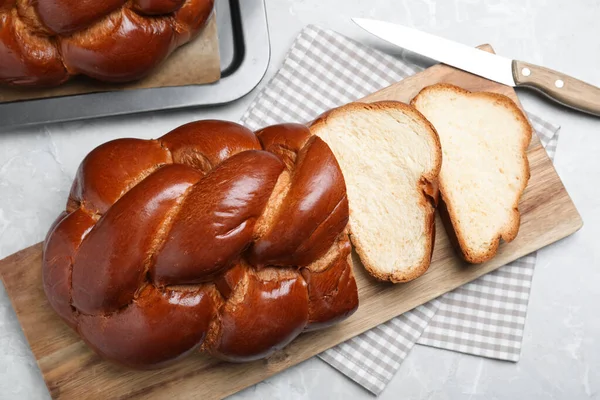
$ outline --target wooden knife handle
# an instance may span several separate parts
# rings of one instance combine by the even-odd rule
[[[514,78],[517,86],[526,86],[534,88],[540,91],[552,99],[569,107],[595,115],[600,116],[600,88],[584,82],[564,74],[550,69],[520,61],[514,60],[512,65]]]

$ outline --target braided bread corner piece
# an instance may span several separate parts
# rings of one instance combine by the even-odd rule
[[[359,304],[358,291],[352,268],[351,255],[351,247],[348,235],[344,232],[326,255],[312,264],[301,270],[302,275],[307,283],[309,296],[309,322],[303,331],[312,331],[327,328],[347,318],[357,310]]]
[[[176,47],[175,32],[169,17],[144,17],[127,8],[121,8],[110,14],[105,18],[84,30],[78,31],[72,35],[60,39],[61,53],[65,64],[72,75],[81,74],[106,82],[124,82],[138,80],[145,76],[165,59]]]
[[[255,134],[250,130],[240,125],[216,120],[203,120],[189,123],[181,126],[162,136],[159,140],[164,149],[169,149],[174,162],[189,165],[201,170],[206,173],[216,166],[230,157],[244,151],[251,150],[261,150],[261,146]]]
[[[63,212],[57,219],[49,231],[44,243],[43,256],[43,286],[47,297],[52,307],[71,328],[76,329],[77,323],[75,309],[71,306],[72,276],[72,260],[87,233],[93,228],[96,221],[80,208],[71,213]]]
[[[292,194],[304,192],[293,186],[309,177],[311,168],[333,169],[327,146],[322,147],[300,127],[271,131],[273,147],[266,145],[269,135],[262,136],[263,146],[254,133],[237,124],[218,121],[203,121],[185,125],[156,140],[121,139],[99,146],[84,159],[75,179],[66,211],[59,217],[46,238],[43,257],[44,289],[52,307],[97,353],[110,360],[134,368],[154,368],[175,361],[197,348],[229,361],[249,361],[268,356],[285,346],[303,331],[325,327],[350,315],[359,304],[352,269],[347,261],[348,247],[347,227],[333,222],[330,217],[335,214],[339,186],[344,189],[343,177],[339,173],[327,178],[314,169],[314,181],[334,187],[329,191],[318,187],[305,193],[304,199]],[[252,244],[269,234],[278,223],[290,217],[280,210],[291,210],[302,216],[301,203],[310,208],[323,200],[324,193],[334,194],[322,207],[316,207],[305,225],[295,225],[298,249],[315,235],[334,241],[325,252],[314,252],[306,266],[251,264]],[[290,239],[273,235],[272,246],[289,246]],[[308,155],[314,151],[317,158],[309,160]]]
[[[248,362],[267,357],[286,346],[301,333],[308,322],[309,306],[307,284],[297,271],[290,269],[268,268],[257,271],[242,264],[239,264],[226,273],[217,284],[227,300],[220,309],[218,318],[214,320],[206,340],[202,346],[202,350],[224,360],[234,362]]]
[[[214,318],[218,298],[212,285],[206,286],[158,289],[151,285],[147,285],[141,291],[133,303],[121,311],[108,316],[98,315],[90,316],[82,315],[79,319],[79,332],[86,342],[102,356],[114,362],[136,369],[153,369],[168,365],[186,356],[198,348],[203,342],[208,331],[210,321]]]
[[[310,132],[305,125],[288,123],[275,125],[264,128],[255,133],[264,149],[277,155],[284,161],[288,170],[293,170],[298,153],[302,148],[307,143],[311,136]]]
[[[49,37],[34,35],[18,16],[15,8],[4,11],[0,8],[0,83],[23,86],[41,86],[59,84],[65,82],[69,76],[55,43]]]
[[[288,192],[279,208],[271,218],[270,227],[254,244],[250,251],[250,258],[255,265],[289,265],[304,266],[325,254],[348,223],[348,205],[344,180],[336,160],[326,144],[319,138],[315,136],[310,138],[298,153]]]
[[[206,24],[214,8],[214,0],[138,0],[134,1],[116,0],[4,0],[0,5],[0,84],[47,87],[59,85],[74,75],[81,74],[106,82],[128,82],[143,78],[158,66],[177,48],[194,38]]]
[[[152,141],[126,138],[128,139],[117,139],[103,144],[94,149],[84,158],[77,171],[70,193],[67,209],[71,211],[81,206],[93,214],[103,214],[121,197],[132,187],[163,165],[172,163],[172,158],[170,152],[162,147],[158,141]]]
[[[190,191],[172,225],[164,245],[156,256],[156,261],[150,272],[153,281],[159,285],[167,285],[183,281],[190,283],[196,283],[209,280],[231,265],[253,240],[255,222],[262,213],[278,178],[284,167],[280,159],[274,155],[264,151],[250,150],[234,155],[216,167]]]
[[[72,304],[83,313],[88,314],[110,313],[122,308],[131,302],[140,288],[144,285],[152,254],[156,253],[156,247],[162,242],[160,233],[164,233],[162,227],[172,210],[179,205],[188,189],[201,180],[203,174],[189,166],[175,164],[164,166],[143,180],[129,191],[112,206],[100,219],[84,240],[74,260],[72,275]]]
[[[182,7],[174,13],[174,30],[178,33],[176,37],[178,47],[188,42],[197,36],[202,31],[213,12],[214,8],[214,0],[186,0]]]

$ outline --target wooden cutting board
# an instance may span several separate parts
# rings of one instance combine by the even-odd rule
[[[130,371],[104,361],[92,352],[52,311],[44,295],[41,280],[41,244],[35,245],[0,261],[0,272],[14,308],[53,398],[62,399],[150,398],[155,399],[221,398],[256,383],[451,290],[518,258],[574,233],[582,226],[582,221],[538,138],[534,135],[528,154],[531,170],[531,180],[520,204],[522,219],[519,235],[511,244],[502,244],[497,255],[491,262],[480,265],[467,265],[459,260],[452,249],[439,219],[432,265],[425,275],[410,283],[394,285],[377,282],[368,276],[354,254],[355,271],[359,289],[360,307],[354,315],[343,323],[326,330],[303,334],[285,349],[266,360],[245,364],[229,364],[201,355],[192,356],[169,368],[157,371]],[[422,87],[439,82],[452,83],[473,91],[490,91],[504,94],[519,102],[511,88],[441,65],[437,65],[367,97],[364,101],[389,100],[409,101]]]

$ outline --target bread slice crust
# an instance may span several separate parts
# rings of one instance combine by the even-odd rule
[[[369,255],[369,245],[360,235],[356,233],[352,223],[356,214],[362,212],[369,212],[369,210],[357,210],[354,206],[350,197],[350,219],[351,241],[362,263],[369,274],[381,281],[389,281],[395,283],[411,281],[424,274],[429,267],[434,248],[435,234],[435,210],[438,199],[438,177],[442,164],[442,154],[440,141],[436,131],[432,124],[418,111],[412,106],[397,101],[382,101],[373,103],[365,103],[355,102],[326,112],[310,124],[311,132],[318,135],[321,130],[326,129],[329,122],[338,118],[344,118],[349,114],[359,111],[381,111],[385,112],[389,110],[399,111],[411,119],[418,122],[428,133],[433,142],[433,164],[430,170],[424,172],[415,183],[419,194],[418,203],[419,207],[425,211],[425,239],[423,244],[425,248],[422,258],[408,269],[398,269],[391,271],[383,271]],[[335,154],[338,150],[334,144],[328,143]],[[376,230],[378,226],[374,226],[370,229]],[[341,165],[343,173],[345,165]],[[397,238],[388,238],[392,240]]]
[[[462,96],[484,99],[507,109],[518,121],[523,133],[520,145],[521,156],[524,161],[521,171],[520,183],[512,207],[510,216],[502,228],[496,234],[487,247],[479,251],[468,246],[464,233],[460,226],[458,214],[451,200],[447,198],[448,183],[441,179],[439,183],[441,192],[439,210],[440,215],[451,241],[460,255],[465,261],[475,264],[486,262],[496,256],[501,240],[509,242],[515,239],[518,233],[520,225],[520,213],[518,209],[519,202],[527,186],[530,176],[530,169],[527,157],[527,149],[531,141],[533,131],[527,119],[520,108],[508,97],[500,94],[487,92],[472,92],[450,84],[440,83],[423,88],[412,100],[410,104],[419,110],[419,102],[432,93],[446,91]]]

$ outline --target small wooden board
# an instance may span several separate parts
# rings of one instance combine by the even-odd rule
[[[37,89],[31,88],[12,88],[0,86],[0,103],[36,99],[101,92],[166,87],[205,84],[217,81],[220,77],[220,59],[216,18],[214,13],[198,36],[189,43],[177,49],[154,71],[146,77],[138,81],[124,84],[114,84],[102,82],[80,76],[75,77],[64,84],[54,88]]]
[[[0,273],[24,331],[53,398],[68,399],[146,398],[155,399],[221,398],[261,381],[281,371],[483,275],[509,262],[574,233],[582,226],[582,221],[538,138],[534,136],[528,154],[531,170],[531,180],[520,204],[522,219],[519,235],[512,243],[502,244],[496,257],[490,262],[480,265],[467,265],[459,260],[452,249],[439,219],[432,265],[425,275],[410,283],[394,285],[377,282],[367,275],[354,254],[355,271],[359,289],[360,307],[351,318],[332,328],[302,335],[286,348],[269,359],[246,364],[229,364],[201,355],[192,356],[166,369],[155,371],[130,371],[104,361],[89,349],[52,311],[44,295],[41,280],[41,243],[31,247],[0,261]],[[518,102],[513,89],[442,65],[437,65],[367,97],[365,101],[390,100],[409,101],[421,88],[439,82],[452,83],[473,91],[490,91],[504,94]]]

